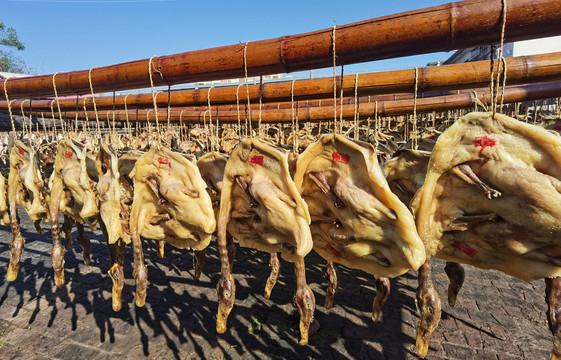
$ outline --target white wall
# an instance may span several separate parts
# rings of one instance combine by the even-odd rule
[[[561,35],[552,37],[522,41],[515,42],[514,45],[513,56],[522,56],[540,54],[556,52],[561,52]]]

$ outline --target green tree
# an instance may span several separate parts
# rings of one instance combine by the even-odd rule
[[[10,72],[25,73],[29,71],[24,61],[9,51],[2,50],[2,47],[14,48],[20,51],[25,49],[24,44],[19,40],[15,29],[11,27],[6,27],[4,23],[0,21],[0,71]]]

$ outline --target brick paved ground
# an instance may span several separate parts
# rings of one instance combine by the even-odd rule
[[[139,359],[220,359],[345,358],[368,359],[414,359],[415,313],[414,295],[416,279],[413,271],[391,282],[391,293],[380,323],[372,323],[370,313],[375,290],[369,275],[339,267],[341,289],[336,298],[336,305],[328,312],[323,307],[325,285],[323,260],[313,253],[307,258],[308,280],[316,296],[316,318],[322,326],[318,333],[311,337],[309,347],[298,346],[298,314],[290,302],[295,288],[293,272],[288,263],[283,262],[282,274],[269,301],[262,296],[268,273],[268,255],[247,249],[239,249],[234,267],[237,284],[236,304],[228,322],[228,332],[222,336],[215,333],[216,294],[215,288],[219,275],[219,264],[214,245],[210,246],[205,273],[198,282],[193,279],[193,257],[191,252],[166,248],[166,259],[157,259],[154,246],[146,241],[145,250],[149,273],[146,307],[134,307],[131,250],[127,248],[125,272],[127,278],[123,296],[123,309],[117,314],[111,308],[111,280],[107,274],[108,266],[107,253],[99,231],[92,235],[92,266],[83,265],[81,250],[75,240],[74,252],[66,252],[66,286],[58,289],[54,286],[50,255],[50,230],[43,236],[38,236],[25,215],[21,212],[26,243],[18,279],[12,283],[6,283],[5,273],[9,259],[10,229],[0,227],[0,359]],[[460,294],[456,308],[450,308],[444,300],[441,324],[432,339],[427,359],[547,359],[552,341],[545,322],[544,282],[527,283],[493,271],[483,271],[466,266],[466,283]],[[437,290],[445,300],[448,281],[443,269],[444,262],[436,260],[434,271]]]

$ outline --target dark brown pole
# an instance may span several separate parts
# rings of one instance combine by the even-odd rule
[[[148,64],[152,65],[155,85],[170,85],[190,82],[244,77],[244,62],[249,76],[284,73],[332,66],[332,28],[308,33],[189,52],[134,61],[93,69],[91,75],[94,92],[116,91],[150,87]],[[502,7],[502,0],[468,0],[383,17],[336,27],[335,35],[337,65],[342,65],[440,51],[444,51],[499,42]],[[506,40],[515,41],[561,34],[561,0],[509,0],[506,15]],[[7,86],[10,99],[23,98],[33,98],[53,95],[53,75],[9,79]],[[74,95],[90,93],[88,70],[56,74],[56,84],[59,95]],[[0,85],[3,89],[3,80]]]
[[[452,89],[469,89],[488,86],[489,80],[489,61],[478,61],[466,63],[431,67],[418,68],[418,92],[424,92]],[[507,85],[514,85],[535,82],[561,80],[561,52],[557,53],[507,58]],[[411,92],[414,86],[414,69],[362,74],[358,75],[358,96],[365,96],[406,92]],[[320,79],[300,80],[294,82],[294,98],[299,100],[326,99],[332,98],[333,90],[333,78],[321,78]],[[153,107],[152,95],[148,93],[123,95],[112,97],[104,96],[95,98],[97,109],[123,109],[126,96],[127,108]],[[208,88],[170,91],[169,104],[174,107],[181,106],[207,106]],[[236,95],[241,103],[247,103],[247,92],[244,84],[240,86],[225,86],[212,88],[211,98],[212,104],[236,104]],[[286,82],[273,82],[263,84],[262,103],[277,102],[289,102],[291,98],[291,89],[292,81]],[[344,96],[354,96],[355,75],[344,76]],[[33,100],[34,109],[49,111],[52,100],[48,100]],[[259,85],[249,85],[250,102],[255,103],[259,100]],[[61,109],[75,109],[76,99],[59,99]],[[168,93],[159,93],[157,97],[158,107],[168,106]],[[93,102],[91,98],[86,98],[86,106],[93,110]],[[7,101],[0,101],[0,110],[7,110]],[[22,100],[12,102],[12,108],[19,108]],[[499,63],[495,62],[495,73]]]
[[[509,103],[559,97],[561,96],[561,81],[507,87],[504,96],[504,102]],[[462,93],[460,94],[417,99],[416,106],[417,113],[474,107],[475,93]],[[378,116],[390,116],[408,114],[413,113],[413,102],[410,98],[406,100],[388,101],[377,102]],[[298,116],[300,121],[310,121],[315,122],[333,119],[333,107],[327,106],[325,107],[304,107],[299,109]],[[203,123],[203,119],[207,110],[195,111],[188,109],[173,108],[170,114],[170,121],[179,122],[180,115],[184,123]],[[278,110],[262,110],[262,122],[290,122],[292,118],[291,109],[282,109]],[[238,115],[237,111],[219,111],[219,123],[237,123]],[[374,117],[376,103],[366,103],[360,105],[360,118]],[[138,121],[155,121],[154,109],[138,110]],[[343,105],[343,118],[352,119],[354,115],[354,105]],[[477,94],[478,99],[486,103],[490,103],[491,95],[486,91]],[[106,120],[112,116],[112,112],[103,111],[98,113],[100,120]],[[115,112],[116,120],[123,121],[126,117],[124,109]],[[259,116],[257,110],[251,110],[251,119],[256,123]],[[165,118],[167,109],[160,109],[158,114],[159,118]],[[89,120],[95,119],[94,111],[88,111]],[[240,111],[240,117],[244,122],[246,116],[245,111]],[[67,117],[75,119],[75,112],[68,112]],[[129,120],[133,117],[136,110],[129,110]],[[86,119],[83,111],[78,113],[79,119]],[[340,107],[336,107],[339,115]],[[217,114],[212,114],[213,120]],[[205,117],[208,119],[208,112]]]

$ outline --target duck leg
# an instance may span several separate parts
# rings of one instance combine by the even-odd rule
[[[40,226],[42,219],[40,219],[33,222],[34,226],[39,235],[44,235],[44,231]]]
[[[310,325],[313,320],[313,316],[315,308],[315,296],[306,282],[304,257],[298,257],[294,264],[295,264],[295,268],[297,288],[294,298],[294,302],[300,314],[300,324],[299,324],[301,336],[300,345],[306,345],[308,341]]]
[[[235,299],[235,283],[234,278],[231,272],[231,262],[234,258],[230,258],[230,253],[227,244],[227,240],[226,227],[227,221],[224,217],[219,217],[217,225],[217,232],[219,255],[221,263],[221,276],[217,285],[218,307],[216,327],[216,330],[220,335],[226,331],[226,325],[228,317],[233,307]]]
[[[229,264],[230,264],[230,271],[233,271],[233,264],[234,260],[237,250],[237,248],[233,240],[233,238],[228,232],[226,235],[226,246]]]
[[[381,277],[376,279],[375,278],[376,294],[375,298],[373,302],[372,319],[374,322],[378,322],[380,320],[382,309],[389,296],[390,292],[390,283],[389,278]]]
[[[549,328],[553,335],[553,347],[550,356],[550,360],[557,360],[561,359],[561,277],[557,277],[555,278],[545,278],[546,288],[546,300],[548,307],[548,317],[547,317]]]
[[[415,351],[420,358],[424,358],[428,351],[430,337],[438,325],[441,315],[441,302],[432,282],[431,262],[430,254],[427,254],[427,261],[419,268],[418,275],[418,287],[415,301],[419,313],[420,319],[417,325],[416,346]]]
[[[463,284],[465,277],[465,273],[463,268],[460,263],[451,262],[447,262],[445,267],[445,271],[449,279],[450,283],[448,287],[448,302],[451,307],[455,306],[457,296]]]
[[[84,264],[86,265],[90,265],[91,261],[91,241],[89,237],[85,232],[83,224],[80,222],[76,222],[75,224],[78,231],[78,241],[83,251],[83,256]]]
[[[124,252],[125,244],[123,240],[119,239],[116,243],[111,245],[113,248],[114,256],[114,260],[112,261],[112,265],[109,271],[109,274],[113,282],[112,293],[112,306],[114,311],[120,311],[122,306],[122,291],[124,284],[124,273],[123,269],[124,259]]]
[[[74,224],[74,220],[71,219],[68,215],[64,215],[63,218],[62,231],[64,235],[64,238],[66,242],[67,246],[70,250],[72,249],[73,241],[72,234],[72,228]]]
[[[133,274],[135,278],[136,282],[136,289],[135,300],[136,306],[141,307],[145,305],[146,292],[147,282],[147,268],[145,264],[141,240],[139,236],[136,231],[132,231],[133,258],[134,256],[134,270]]]
[[[163,258],[164,257],[164,253],[165,241],[161,240],[156,240],[157,252],[157,254],[159,258]]]
[[[62,244],[60,234],[60,230],[58,222],[59,211],[60,203],[64,195],[63,185],[61,180],[57,178],[54,179],[51,191],[51,202],[49,208],[50,219],[51,223],[52,245],[51,256],[53,264],[55,283],[57,287],[63,286],[65,281],[64,266],[64,260],[65,248]]]
[[[195,270],[194,279],[199,280],[206,262],[206,249],[204,249],[199,251],[195,250],[194,252],[195,254]]]
[[[9,208],[10,206],[10,225],[12,232],[12,237],[10,245],[10,261],[9,266],[7,272],[7,281],[13,281],[17,278],[19,270],[20,260],[21,254],[25,246],[25,240],[21,235],[17,213],[17,206],[15,202],[10,201]]]
[[[327,279],[328,283],[328,287],[326,291],[324,308],[328,309],[332,309],[334,301],[334,297],[338,289],[338,276],[336,268],[332,261],[327,261],[327,263],[325,275]]]
[[[112,290],[112,307],[115,312],[121,311],[122,306],[122,291],[124,284],[124,274],[123,270],[124,258],[124,242],[122,239],[118,239],[114,244],[110,244],[107,240],[109,237],[104,223],[100,217],[99,223],[101,230],[107,243],[110,263],[110,268],[108,273],[111,278],[113,283]]]
[[[273,288],[275,285],[278,279],[281,264],[278,258],[277,253],[270,253],[270,262],[269,266],[271,267],[271,271],[269,277],[268,277],[264,295],[264,299],[269,299]]]

